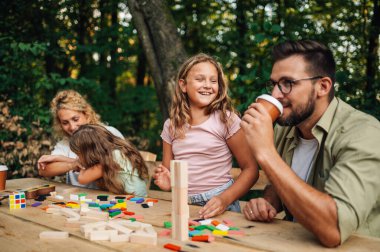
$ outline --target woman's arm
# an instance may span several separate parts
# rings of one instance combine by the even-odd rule
[[[69,171],[77,169],[77,161],[78,160],[59,155],[42,155],[38,161],[38,163],[39,175],[45,177],[51,177],[60,175],[64,174]]]

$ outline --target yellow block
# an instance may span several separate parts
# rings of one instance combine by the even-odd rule
[[[224,236],[228,235],[228,231],[217,230],[213,230],[212,234],[215,235]]]

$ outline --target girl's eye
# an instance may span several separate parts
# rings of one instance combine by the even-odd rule
[[[67,125],[69,123],[67,122],[61,122],[62,125]]]

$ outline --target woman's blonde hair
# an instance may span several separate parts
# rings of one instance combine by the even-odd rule
[[[126,192],[118,174],[121,170],[120,166],[114,159],[113,154],[114,150],[119,150],[124,158],[128,159],[132,165],[132,175],[136,168],[140,179],[147,180],[148,178],[148,170],[142,157],[138,150],[128,141],[114,135],[101,125],[88,124],[86,125],[81,125],[77,131],[70,137],[70,149],[76,154],[81,157],[81,164],[87,168],[98,164],[102,166],[104,173],[102,178],[97,181],[98,186],[111,192],[117,194],[131,194],[134,192]]]
[[[86,99],[77,92],[73,90],[64,90],[59,92],[58,92],[51,102],[50,107],[51,112],[53,117],[53,129],[55,134],[57,138],[66,137],[70,136],[62,129],[59,117],[58,116],[58,111],[61,109],[66,109],[75,111],[83,113],[88,119],[91,124],[100,124],[100,116],[95,112],[90,104],[86,100]]]
[[[199,63],[208,62],[215,66],[218,76],[218,86],[219,88],[218,93],[215,99],[207,108],[206,113],[210,114],[218,110],[221,110],[220,117],[221,121],[227,125],[229,125],[229,116],[227,115],[227,111],[236,112],[231,103],[231,100],[228,94],[228,83],[224,75],[221,65],[212,57],[204,53],[200,53],[193,56],[183,63],[179,70],[176,81],[175,93],[172,101],[170,113],[170,133],[176,138],[184,138],[187,126],[191,120],[190,105],[187,93],[182,92],[178,81],[182,79],[185,81],[192,67]]]

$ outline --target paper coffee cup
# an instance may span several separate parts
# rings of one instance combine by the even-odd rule
[[[6,179],[7,175],[8,167],[4,165],[0,165],[0,190],[5,190]]]
[[[276,121],[279,116],[282,115],[283,111],[283,107],[282,105],[277,99],[270,95],[264,94],[256,98],[256,102],[262,104],[268,112],[270,115],[272,119],[272,122]]]

